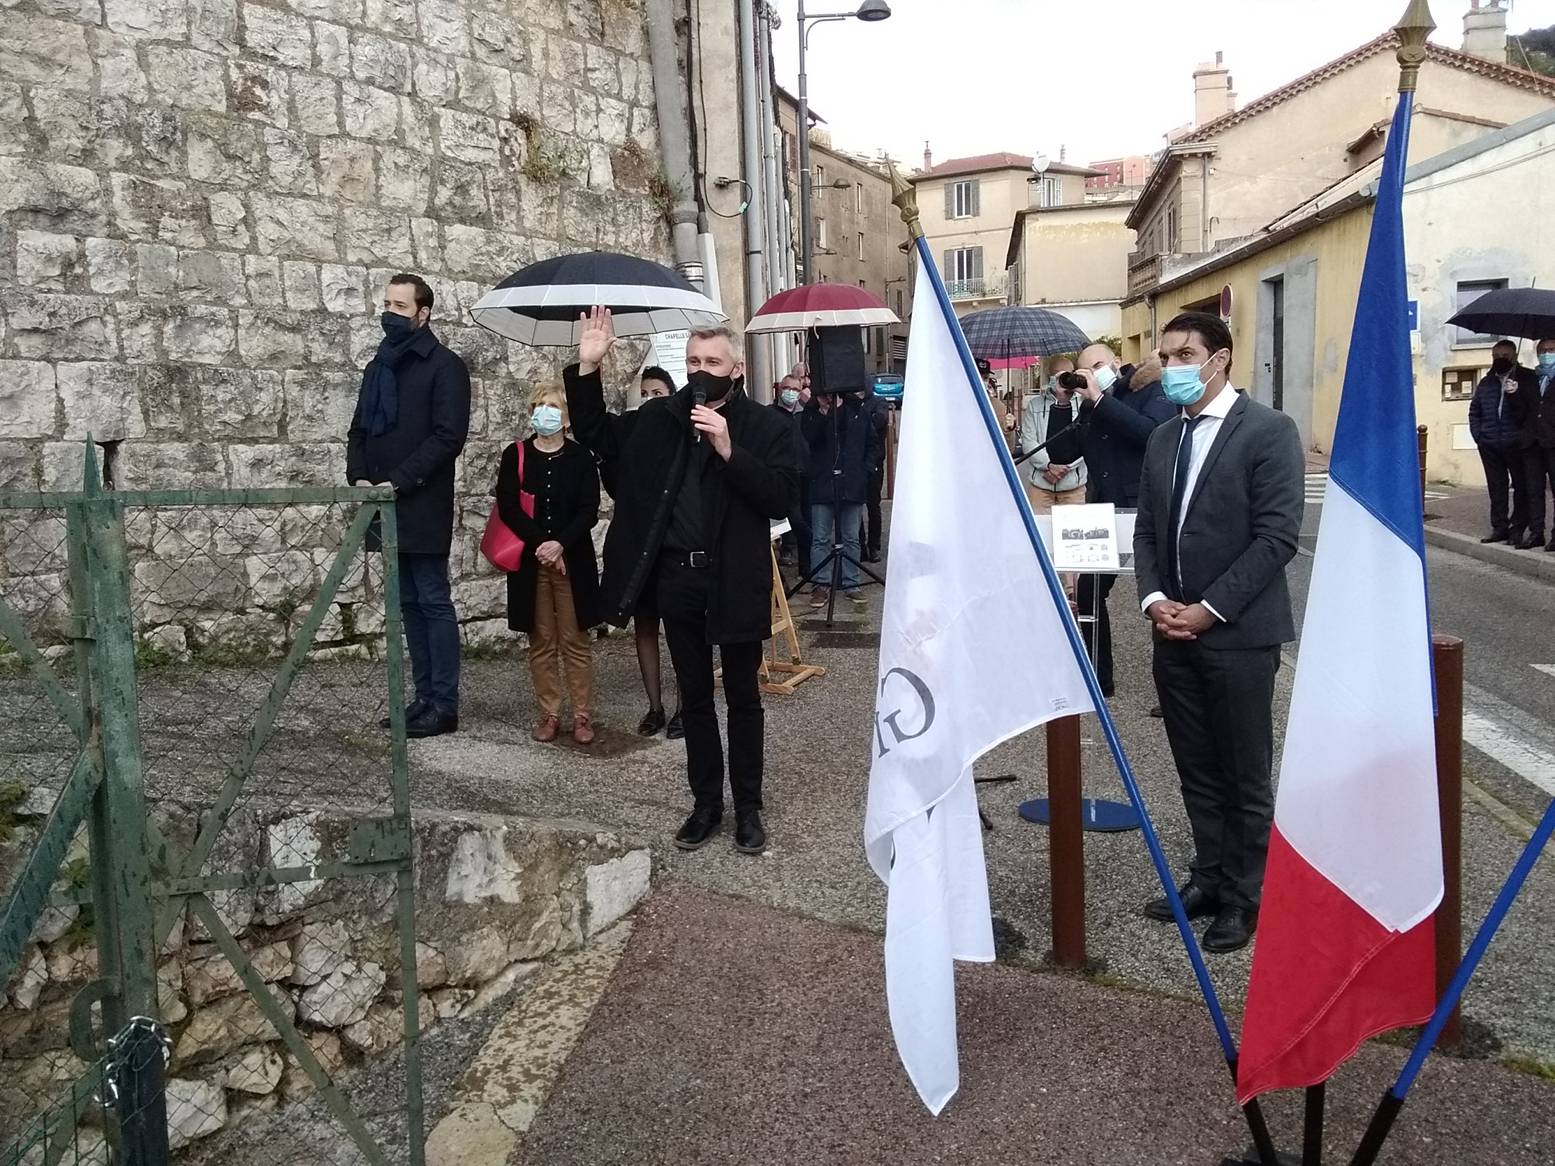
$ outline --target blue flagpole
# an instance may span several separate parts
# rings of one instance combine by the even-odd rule
[[[919,235],[914,241],[928,284],[949,326],[990,440],[998,452],[1007,485],[1016,502],[1051,597],[1058,611],[1128,797],[1140,817],[1142,832],[1153,864],[1160,879],[1234,1081],[1238,1050],[1173,879],[1172,871],[1127,758],[1059,578],[1043,544],[1023,488],[969,348],[925,239]],[[1256,1098],[1243,1106],[1258,1153],[1266,1166],[1277,1166],[1277,1156]]]
[[[1375,1160],[1405,1100],[1455,1008],[1536,863],[1555,831],[1555,803],[1551,803],[1503,886],[1430,1020],[1418,1039],[1401,1073],[1376,1110],[1352,1162],[1352,1166],[1370,1166]]]

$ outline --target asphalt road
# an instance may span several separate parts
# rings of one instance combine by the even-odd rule
[[[1555,586],[1433,546],[1426,551],[1434,630],[1460,637],[1465,641],[1465,740],[1471,746],[1464,759],[1467,776],[1524,819],[1533,820],[1545,810],[1555,789]],[[1299,623],[1304,613],[1321,510],[1321,475],[1310,475],[1301,553],[1289,572]]]

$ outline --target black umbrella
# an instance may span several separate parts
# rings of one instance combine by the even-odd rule
[[[971,313],[961,319],[961,327],[974,357],[987,360],[1038,357],[1077,352],[1090,345],[1090,339],[1073,323],[1056,311],[1028,306],[1005,306]]]
[[[471,308],[472,317],[481,325],[505,337],[528,345],[565,347],[577,344],[581,333],[580,315],[596,304],[612,310],[614,331],[617,337],[646,335],[722,324],[729,318],[680,274],[655,262],[616,253],[596,251],[539,261],[509,276]]]
[[[1538,340],[1555,337],[1555,290],[1532,288],[1507,288],[1492,291],[1480,297],[1449,320],[1450,324],[1470,329],[1479,334],[1517,337]]]

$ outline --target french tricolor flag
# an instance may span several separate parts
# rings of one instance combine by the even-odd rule
[[[1281,767],[1262,907],[1245,1013],[1237,1086],[1241,1102],[1276,1088],[1303,1087],[1325,1081],[1369,1036],[1426,1020],[1434,1007],[1433,915],[1443,892],[1433,728],[1433,696],[1421,486],[1418,468],[1402,213],[1411,95],[1402,92],[1387,141],[1330,465]]]

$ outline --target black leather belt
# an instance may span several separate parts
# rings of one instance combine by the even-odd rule
[[[708,552],[702,551],[691,551],[665,550],[662,554],[662,558],[670,564],[696,569],[705,569],[710,567],[710,556]]]

